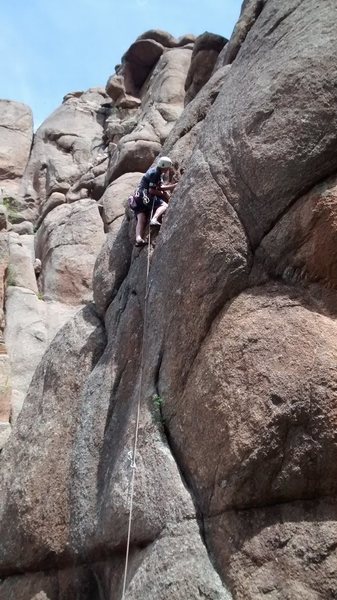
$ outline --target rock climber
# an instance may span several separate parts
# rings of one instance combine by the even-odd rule
[[[144,235],[146,225],[149,217],[154,210],[153,215],[150,221],[150,226],[160,226],[161,224],[158,219],[162,216],[168,207],[167,201],[167,193],[175,188],[176,183],[163,184],[163,179],[172,167],[172,160],[168,157],[160,157],[156,166],[151,168],[144,174],[134,195],[129,197],[129,205],[135,213],[137,219],[136,230],[136,246],[140,246],[145,244]]]

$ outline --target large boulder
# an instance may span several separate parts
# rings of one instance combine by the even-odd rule
[[[46,349],[59,328],[74,314],[78,307],[54,302],[45,302],[43,294],[39,289],[34,266],[35,264],[34,237],[30,235],[20,235],[10,232],[8,236],[8,264],[6,274],[6,322],[4,332],[4,338],[6,345],[3,349],[4,354],[3,360],[10,363],[10,370],[6,369],[6,378],[7,384],[4,388],[7,400],[10,398],[10,409],[11,423],[15,421],[22,407],[32,376]]]
[[[0,600],[69,600],[76,597],[83,599],[91,600],[96,597],[97,587],[94,574],[89,569],[84,566],[80,567],[70,567],[49,573],[47,572],[39,572],[24,574],[17,574],[7,578],[0,583]]]
[[[18,102],[6,100],[0,100],[0,187],[2,197],[15,197],[19,194],[21,178],[24,172],[30,153],[33,136],[33,121],[32,112],[30,108],[24,104]]]
[[[56,192],[66,194],[70,188],[88,169],[96,160],[102,152],[102,140],[104,123],[107,115],[107,110],[104,105],[108,98],[104,91],[92,89],[78,95],[68,95],[62,105],[49,117],[45,120],[36,133],[33,146],[28,165],[23,178],[23,193],[27,208],[26,213],[30,219],[36,218],[41,211],[51,195]]]
[[[4,336],[10,362],[11,382],[12,389],[11,398],[11,409],[12,423],[16,420],[22,408],[32,377],[46,350],[58,330],[79,308],[55,302],[45,302],[40,294],[38,295],[28,288],[17,286],[8,286],[6,301],[6,324]]]
[[[102,215],[107,231],[110,231],[116,234],[118,231],[125,213],[129,196],[135,191],[144,173],[136,172],[130,172],[132,173],[127,173],[114,180],[106,189],[100,200],[100,204],[103,210]]]
[[[130,266],[133,244],[130,233],[130,223],[126,217],[117,231],[109,231],[95,262],[93,278],[93,295],[96,308],[99,315],[103,317],[109,305],[114,298],[120,286],[126,277]],[[135,232],[132,232],[133,237]]]
[[[336,94],[333,57],[337,49],[334,32],[335,4],[327,2],[318,17],[313,0],[279,2],[268,0],[226,75],[224,83],[198,132],[194,150],[168,211],[157,243],[150,273],[149,309],[146,342],[146,380],[155,384],[164,402],[163,412],[176,458],[208,524],[206,540],[225,579],[229,577],[236,598],[247,599],[271,592],[273,598],[296,598],[308,591],[308,597],[331,598],[337,582],[333,573],[334,547],[319,541],[325,527],[315,524],[315,513],[331,520],[331,530],[336,533],[336,516],[330,505],[324,508],[324,496],[336,496],[334,397],[336,385],[333,363],[335,353],[335,296],[330,297],[326,288],[334,285],[334,262],[326,258],[334,246],[334,183],[328,182],[305,196],[306,192],[336,171]],[[324,291],[298,289],[294,297],[287,287],[265,288],[240,296],[243,289],[277,275],[277,261],[298,264],[301,257],[309,278],[326,286]],[[298,537],[293,547],[276,552],[268,529],[281,515],[265,507],[286,502],[283,514],[288,523],[272,528],[281,543],[294,531]],[[299,503],[296,521],[309,519],[310,525],[291,527],[292,503]],[[326,566],[314,566],[319,553],[328,558]],[[191,398],[190,418],[184,416],[189,404]],[[312,556],[309,576],[307,555]],[[289,571],[294,577],[294,583],[289,585]],[[325,583],[320,597],[320,577]],[[315,498],[310,510],[304,507]]]
[[[109,571],[118,576],[118,589],[121,589],[122,576],[120,548],[125,546],[128,529],[130,459],[130,442],[135,424],[138,391],[137,372],[134,367],[142,341],[142,332],[139,302],[135,293],[124,318],[120,313],[120,297],[111,308],[108,316],[114,324],[104,353],[97,364],[105,344],[102,326],[90,307],[85,308],[58,334],[37,370],[19,420],[10,441],[4,449],[1,491],[2,524],[10,518],[16,529],[15,539],[6,526],[2,533],[0,572],[5,576],[14,568],[35,570],[73,561],[86,562],[93,557],[110,556],[105,565],[91,565],[102,580],[101,589],[109,585]],[[193,504],[163,437],[157,416],[146,403],[141,406],[138,464],[152,465],[151,476],[144,491],[142,478],[137,478],[134,497],[134,521],[130,557],[131,571],[137,570],[137,575],[128,580],[128,597],[167,598],[168,587],[172,597],[198,598],[200,588],[207,595],[223,600],[230,598],[214,570],[201,541]],[[37,501],[37,471],[41,486],[50,491],[43,503]],[[157,563],[166,565],[167,575],[160,583],[155,573]],[[133,333],[132,342],[116,353],[126,332]],[[124,442],[115,447],[116,433],[122,422]],[[181,555],[182,546],[191,566],[186,573],[186,560]],[[137,284],[137,268],[134,267],[135,285],[143,287],[142,280]],[[140,550],[144,569],[139,568]],[[9,468],[15,460],[15,470]],[[10,577],[6,585],[10,591]],[[33,418],[35,427],[29,426]],[[62,449],[62,461],[58,460]],[[54,433],[50,437],[50,426]]]
[[[337,91],[333,83],[335,66],[332,58],[336,50],[336,40],[333,34],[335,5],[328,1],[320,11],[318,28],[312,0],[288,0],[282,4],[269,0],[260,14],[232,65],[227,78],[202,131],[199,147],[205,160],[211,167],[214,180],[233,206],[247,232],[251,245],[255,247],[281,216],[299,196],[323,179],[335,172],[337,143],[334,131],[337,124],[336,107]]]
[[[123,136],[117,141],[117,145],[111,154],[106,180],[107,184],[127,172],[144,172],[149,168],[160,151],[163,144],[177,119],[183,110],[185,93],[184,85],[191,58],[191,50],[182,48],[169,50],[162,54],[151,74],[147,79],[140,93],[141,103],[136,125],[131,132]]]
[[[294,282],[309,281],[314,282],[318,281],[331,288],[337,288],[337,258],[335,250],[337,239],[337,180],[335,175],[316,186],[307,194],[298,199],[294,204],[263,239],[255,254],[255,264],[256,274],[261,276],[261,268],[268,276],[281,277],[285,280]]]
[[[119,598],[127,539],[131,539],[127,589],[128,598],[225,598],[229,595],[210,562],[210,556],[223,581],[229,584],[236,600],[283,599],[334,600],[336,587],[336,421],[335,417],[336,303],[334,249],[337,90],[335,85],[336,9],[334,1],[327,0],[317,13],[315,0],[271,0],[261,3],[247,0],[242,9],[247,18],[237,39],[233,39],[231,64],[218,69],[188,106],[188,111],[172,129],[184,102],[184,82],[191,56],[191,48],[165,49],[140,92],[141,106],[131,114],[138,119],[112,143],[107,183],[130,171],[145,171],[145,163],[161,149],[184,161],[185,173],[173,195],[154,249],[131,249],[132,224],[125,219],[116,237],[111,232],[97,259],[94,280],[95,300],[102,322],[89,307],[75,317],[55,339],[36,372],[12,437],[3,451],[0,568],[3,578],[22,571],[56,571],[70,564],[89,564],[101,594]],[[44,256],[41,276],[48,281],[48,261],[54,254],[57,271],[60,246],[81,240],[68,205],[61,205],[46,216],[38,237]],[[58,211],[63,215],[54,236],[50,219]],[[285,282],[290,269],[304,272],[307,282],[294,275]],[[130,486],[132,482],[133,514],[129,531]],[[70,208],[75,211],[83,203],[91,200],[77,200]],[[49,491],[41,504],[37,489]],[[191,557],[187,567],[181,549]],[[160,32],[154,40],[164,46]],[[16,536],[7,528],[11,522]]]
[[[197,38],[193,48],[191,63],[186,79],[185,86],[186,93],[185,100],[185,106],[192,100],[208,81],[211,76],[219,54],[227,42],[227,39],[219,35],[217,35],[207,32],[206,32]]]
[[[226,66],[216,71],[210,78],[197,95],[185,108],[183,112],[176,122],[167,138],[163,148],[163,154],[168,155],[174,160],[178,162],[183,169],[188,165],[189,161],[197,142],[199,129],[202,127],[203,121],[210,110],[224,83],[231,66]]]
[[[240,16],[238,21],[235,26],[230,39],[226,45],[221,51],[216,62],[215,69],[232,63],[235,59],[247,36],[261,12],[267,0],[244,0],[242,4]]]
[[[88,306],[81,310],[57,335],[36,371],[22,411],[10,439],[2,453],[1,488],[1,510],[2,535],[0,572],[23,570],[19,565],[36,570],[51,562],[53,556],[66,557],[70,551],[70,536],[69,523],[70,515],[69,494],[72,469],[72,445],[78,425],[80,398],[88,376],[102,354],[105,344],[105,337],[102,325],[92,308]],[[49,490],[49,494],[41,496],[41,490]],[[15,536],[11,535],[14,528]]]
[[[137,40],[154,40],[160,44],[167,48],[179,47],[195,43],[196,37],[192,34],[186,34],[178,38],[176,38],[166,31],[156,29],[154,30],[149,30],[138,36]]]
[[[42,261],[42,269],[40,277],[40,288],[46,300],[55,300],[69,304],[76,305],[90,301],[92,297],[92,274],[95,261],[104,239],[103,225],[96,202],[90,199],[86,199],[70,204],[63,204],[57,207],[46,216],[36,235],[36,256]]]
[[[38,293],[38,288],[34,268],[34,235],[20,235],[14,232],[10,232],[8,236],[9,244],[9,253],[8,276],[7,282],[9,286],[17,286],[28,289],[36,294]]]

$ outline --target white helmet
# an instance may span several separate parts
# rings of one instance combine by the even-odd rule
[[[159,167],[157,168],[162,168],[162,169],[171,167],[172,165],[172,160],[168,157],[161,157],[158,161],[157,166]]]

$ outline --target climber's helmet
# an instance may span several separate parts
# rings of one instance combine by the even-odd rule
[[[171,167],[172,167],[172,160],[168,157],[162,157],[158,160],[157,167],[161,169],[167,169]]]

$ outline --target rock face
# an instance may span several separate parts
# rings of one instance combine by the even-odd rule
[[[47,215],[39,229],[36,239],[36,256],[41,259],[42,267],[40,278],[40,288],[46,300],[55,300],[74,305],[89,301],[91,297],[91,285],[93,266],[98,252],[104,240],[103,224],[101,220],[96,202],[90,199],[84,199],[72,204],[65,204],[57,207]]]
[[[22,176],[24,172],[30,153],[33,136],[33,121],[31,109],[27,106],[21,103],[7,100],[0,100],[0,177],[2,196],[7,197],[16,197],[19,191]]]
[[[150,167],[171,130],[176,120],[182,112],[184,104],[185,90],[185,80],[190,65],[192,50],[188,48],[172,48],[162,51],[158,60],[152,70],[148,69],[149,77],[141,82],[135,78],[134,72],[139,73],[138,66],[128,71],[123,77],[124,85],[127,89],[134,88],[141,102],[141,107],[135,120],[127,119],[128,126],[126,130],[119,124],[124,115],[122,109],[126,110],[131,107],[117,103],[118,110],[110,123],[108,130],[110,144],[115,144],[111,152],[106,178],[107,184],[125,173],[139,171],[143,172]],[[120,83],[121,74],[117,75],[108,81],[107,92],[111,89],[112,83],[117,79],[116,85]],[[135,51],[135,49],[126,53],[126,65],[123,66],[124,72]],[[136,43],[136,46],[146,41],[141,40]],[[133,116],[131,111],[128,116]],[[129,79],[133,83],[128,83]]]
[[[203,74],[204,53],[219,36],[179,40],[163,32],[146,31],[127,51],[105,91],[67,96],[62,110],[85,111],[85,122],[91,123],[85,144],[66,157],[53,183],[59,157],[49,155],[45,180],[40,178],[39,160],[31,158],[25,177],[34,192],[20,207],[22,218],[36,219],[36,253],[41,262],[41,275],[33,269],[32,235],[4,232],[3,263],[26,265],[7,288],[6,336],[14,388],[24,395],[32,378],[23,407],[1,454],[0,513],[0,598],[121,600],[128,533],[131,541],[124,598],[147,600],[191,599],[254,600],[333,600],[336,596],[336,480],[336,376],[337,336],[335,223],[337,162],[335,61],[337,9],[332,0],[317,8],[315,0],[246,0],[229,44],[217,45]],[[134,219],[125,205],[126,199],[158,152],[169,155],[184,168],[158,235],[151,233],[149,248],[134,248]],[[56,301],[76,312],[52,340],[44,341],[43,356],[30,343],[33,366],[26,368],[17,342],[27,333],[46,336],[31,306],[32,325],[20,335],[13,329],[14,316],[23,305],[23,294],[49,309]],[[44,124],[39,135],[40,152],[49,152],[50,133],[41,147]],[[3,420],[8,422],[8,404],[2,403]],[[86,112],[91,101],[97,124]],[[185,86],[190,96],[184,110]],[[133,512],[129,531],[131,491]]]
[[[193,48],[191,63],[187,76],[185,84],[186,95],[185,98],[185,105],[187,105],[197,94],[207,82],[211,75],[220,52],[221,52],[225,45],[227,40],[221,36],[206,32],[197,38]]]
[[[8,272],[9,256],[8,234],[2,231],[0,234],[0,451],[9,437],[10,429],[11,405],[11,372],[9,359],[3,337],[4,329],[4,314],[5,302],[6,280]]]
[[[63,104],[41,125],[35,136],[34,144],[23,180],[23,194],[27,209],[27,215],[31,218],[36,218],[41,212],[45,213],[47,204],[51,202],[52,195],[56,193],[67,195],[72,185],[80,179],[87,171],[88,167],[99,161],[103,153],[102,143],[103,127],[106,116],[106,110],[104,106],[108,98],[103,90],[93,89],[79,95],[71,94],[66,97]]]

